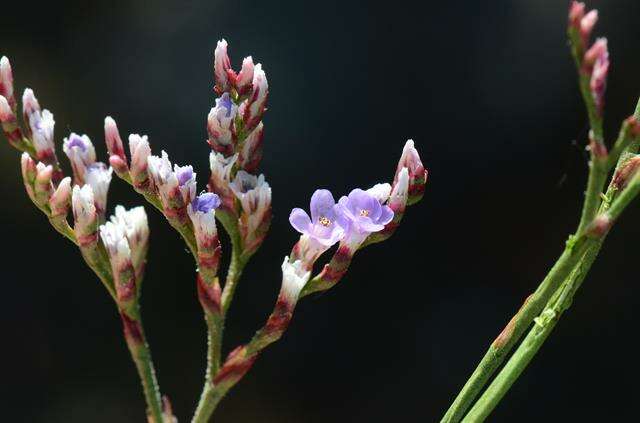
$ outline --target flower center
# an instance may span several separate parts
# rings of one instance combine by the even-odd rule
[[[360,216],[364,217],[368,217],[370,212],[369,210],[363,209],[360,212]]]
[[[318,220],[320,224],[326,227],[327,227],[331,224],[331,220],[328,218],[324,216],[321,216]]]

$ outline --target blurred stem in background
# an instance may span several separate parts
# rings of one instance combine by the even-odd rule
[[[584,14],[584,4],[573,2],[570,9],[568,34],[579,77],[579,86],[588,114],[591,128],[589,148],[590,152],[589,175],[581,217],[576,234],[569,238],[565,250],[547,276],[493,343],[443,418],[441,422],[459,422],[465,413],[527,329],[534,323],[528,334],[499,374],[464,418],[465,422],[483,421],[500,401],[542,345],[564,311],[570,306],[575,293],[582,283],[599,252],[606,236],[612,225],[626,207],[640,192],[640,178],[637,174],[638,162],[637,154],[639,138],[638,120],[640,116],[640,100],[633,116],[623,122],[619,137],[608,154],[603,137],[602,120],[604,89],[609,64],[606,40],[600,39],[587,51],[586,45],[597,18],[597,11]],[[616,162],[616,169],[606,194],[602,194],[605,180]]]

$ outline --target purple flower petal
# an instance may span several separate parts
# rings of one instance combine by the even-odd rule
[[[221,201],[218,195],[214,193],[204,193],[194,198],[192,204],[192,208],[196,211],[207,213],[219,207],[221,203]]]
[[[315,224],[323,217],[327,218],[332,222],[334,219],[334,211],[335,201],[331,192],[325,189],[320,189],[315,191],[311,198],[310,205],[311,218],[313,223]]]
[[[385,205],[381,207],[381,215],[379,219],[378,218],[378,223],[385,225],[389,223],[393,219],[394,215],[394,214],[393,210],[389,207]]]
[[[306,234],[310,232],[311,221],[309,217],[305,211],[299,208],[294,208],[290,214],[289,221],[294,228],[299,232],[303,234]]]

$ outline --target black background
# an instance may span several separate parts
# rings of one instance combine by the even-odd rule
[[[410,210],[394,238],[360,253],[343,281],[327,294],[303,300],[285,337],[267,351],[218,409],[217,422],[337,422],[436,421],[444,412],[491,341],[544,276],[577,223],[586,174],[585,143],[587,124],[565,38],[567,2],[546,0],[426,2],[241,2],[167,0],[151,2],[3,2],[0,23],[0,52],[12,59],[18,94],[27,86],[33,88],[42,105],[55,113],[57,142],[71,130],[90,135],[104,161],[103,116],[114,115],[123,133],[148,133],[155,153],[165,148],[178,164],[193,163],[202,183],[208,171],[205,119],[212,102],[212,56],[217,38],[226,37],[235,67],[247,54],[265,65],[271,92],[265,123],[265,156],[261,167],[273,189],[274,224],[265,244],[249,265],[230,314],[225,351],[247,340],[270,312],[280,283],[280,262],[297,238],[286,220],[291,207],[306,207],[312,190],[324,186],[338,195],[391,178],[404,141],[413,137],[431,174],[424,201]],[[76,249],[52,230],[23,193],[16,151],[1,145],[3,262],[0,298],[0,413],[4,422],[143,422],[143,401],[113,305],[92,273],[83,265]],[[640,349],[636,342],[639,301],[637,265],[640,214],[636,204],[623,215],[572,306],[541,351],[489,420],[494,421],[621,421],[636,415]],[[196,297],[193,264],[180,239],[148,205],[152,235],[142,309],[163,392],[170,396],[181,421],[188,421],[202,387],[206,333]],[[609,141],[616,135],[619,122],[632,112],[640,90],[639,2],[630,0],[592,1],[602,14],[596,33],[608,35],[612,57],[606,124]],[[117,202],[131,207],[143,201],[115,178],[110,193],[110,210]]]

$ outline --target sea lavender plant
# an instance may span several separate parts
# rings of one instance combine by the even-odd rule
[[[391,183],[380,183],[367,190],[356,188],[336,202],[330,191],[320,188],[311,196],[310,215],[298,207],[291,212],[290,223],[301,235],[281,265],[282,275],[281,288],[273,310],[264,324],[248,342],[235,348],[223,359],[222,352],[223,331],[228,311],[244,268],[265,240],[271,221],[272,190],[264,175],[258,173],[263,147],[264,118],[269,91],[268,81],[261,64],[254,64],[251,56],[245,58],[238,74],[232,69],[226,40],[220,40],[214,52],[215,102],[207,117],[210,174],[205,191],[198,191],[196,174],[191,165],[180,166],[171,163],[167,151],[153,156],[147,135],[129,134],[129,159],[114,118],[105,117],[104,129],[109,165],[97,161],[96,149],[88,136],[72,133],[64,139],[62,147],[70,162],[73,177],[65,177],[56,157],[53,113],[41,108],[31,88],[24,91],[22,123],[18,119],[12,69],[6,56],[0,60],[0,119],[3,131],[10,145],[23,152],[21,162],[24,185],[29,196],[55,229],[79,247],[82,257],[100,280],[113,300],[122,322],[124,337],[142,382],[149,422],[176,422],[168,398],[161,395],[149,347],[145,338],[139,302],[149,243],[149,231],[145,209],[140,206],[128,210],[116,205],[114,215],[107,221],[107,197],[113,173],[128,184],[164,216],[185,242],[196,263],[196,289],[206,322],[208,343],[204,385],[192,422],[208,422],[219,402],[247,373],[263,349],[279,339],[287,329],[299,300],[311,293],[330,289],[344,277],[356,252],[365,246],[388,239],[399,225],[407,207],[421,200],[428,175],[411,139],[406,143]],[[231,257],[223,284],[218,276],[222,249],[216,221],[220,223],[230,238]],[[314,277],[314,263],[337,243],[334,254]]]

